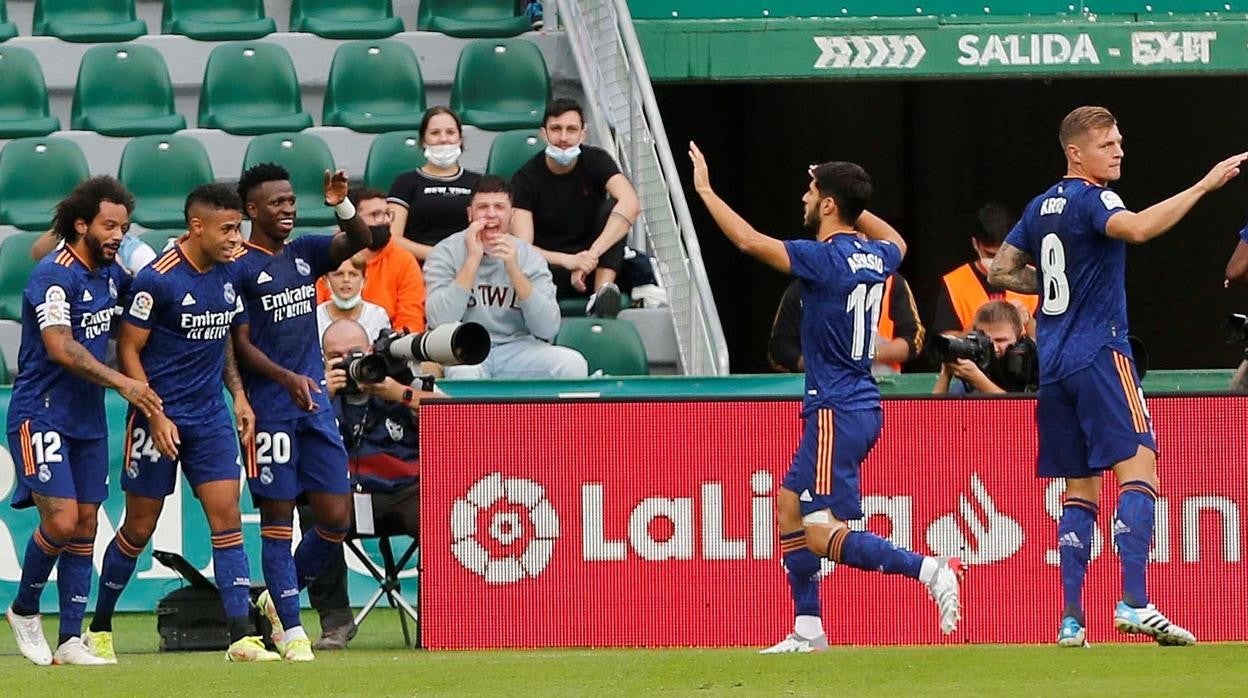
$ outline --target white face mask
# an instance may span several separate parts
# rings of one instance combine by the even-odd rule
[[[548,145],[545,150],[545,154],[559,165],[564,166],[572,164],[581,153],[580,145],[576,145],[566,149],[561,149],[553,145]]]
[[[462,147],[458,144],[443,144],[437,145],[425,146],[424,154],[428,162],[437,167],[449,167],[457,164],[462,154]]]
[[[349,298],[342,298],[335,294],[331,294],[334,305],[341,310],[351,310],[358,306],[362,301],[362,291]]]
[[[994,257],[984,257],[982,256],[978,259],[984,270],[988,270],[991,268],[993,261]]]

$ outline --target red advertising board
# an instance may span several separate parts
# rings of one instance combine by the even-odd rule
[[[792,626],[792,608],[780,563],[771,496],[779,485],[801,433],[796,401],[688,401],[566,402],[438,403],[422,407],[422,642],[429,649],[572,646],[762,646],[779,640]],[[1062,484],[1034,478],[1036,442],[1029,400],[885,400],[885,430],[863,468],[864,525],[897,543],[926,554],[959,554],[971,565],[963,590],[963,621],[955,635],[940,635],[934,605],[916,581],[837,566],[822,584],[823,613],[831,642],[840,644],[1047,643],[1055,640],[1061,605],[1055,534]],[[1159,438],[1162,493],[1149,576],[1152,601],[1205,642],[1248,638],[1248,574],[1242,561],[1245,539],[1240,517],[1248,502],[1248,467],[1241,427],[1248,422],[1248,397],[1180,397],[1149,400]],[[1085,595],[1090,641],[1117,641],[1110,619],[1120,591],[1120,570],[1110,537],[1116,489],[1110,476],[1106,483]]]

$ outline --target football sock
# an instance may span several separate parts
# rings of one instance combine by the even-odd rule
[[[1057,531],[1060,566],[1064,602],[1063,617],[1072,617],[1081,625],[1086,624],[1082,602],[1082,592],[1091,555],[1091,547],[1095,523],[1099,513],[1099,507],[1095,502],[1075,497],[1066,497],[1063,502],[1063,509]]]
[[[877,571],[887,574],[901,574],[915,579],[919,578],[924,557],[915,553],[898,547],[888,540],[873,533],[862,531],[855,531],[843,526],[831,535],[824,557],[858,569]]]
[[[1132,607],[1141,608],[1149,604],[1146,581],[1146,567],[1154,529],[1156,491],[1147,483],[1139,480],[1125,482],[1120,485],[1117,513],[1114,528],[1114,537],[1122,567],[1123,591],[1123,601]]]
[[[265,582],[284,629],[288,631],[301,624],[299,609],[299,590],[296,580],[296,565],[291,553],[292,521],[275,521],[262,524],[261,528],[262,550],[262,566]]]
[[[319,575],[331,557],[342,543],[348,533],[348,529],[336,529],[315,525],[301,540],[294,554],[294,558],[299,588],[304,588],[313,582]]]
[[[11,607],[14,614],[22,616],[32,616],[39,613],[40,597],[55,564],[65,544],[47,535],[40,525],[35,531],[26,548],[17,594]]]
[[[60,606],[59,627],[59,646],[69,639],[80,635],[88,599],[93,571],[92,560],[94,539],[85,538],[71,538],[58,559],[58,593]]]
[[[137,560],[144,546],[133,545],[126,537],[120,529],[106,549],[101,570],[95,610],[90,627],[91,632],[112,632],[111,620],[119,597],[133,574]]]
[[[795,615],[799,617],[806,616],[820,617],[820,605],[818,579],[820,564],[819,558],[806,547],[806,536],[804,529],[780,535],[783,560],[794,604]],[[800,633],[805,637],[813,637]]]
[[[240,529],[214,532],[211,537],[215,581],[219,589],[232,642],[254,633],[250,617],[250,576],[248,560],[242,546],[243,537]]]

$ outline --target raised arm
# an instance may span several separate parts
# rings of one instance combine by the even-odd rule
[[[327,169],[324,173],[324,185],[325,203],[333,207],[343,234],[335,235],[331,243],[329,251],[332,269],[336,267],[356,253],[370,245],[372,241],[372,233],[365,221],[361,218],[347,199],[348,181],[345,172],[341,170],[331,172]],[[339,207],[345,203],[351,215],[345,219]]]
[[[1106,223],[1106,235],[1135,244],[1146,242],[1166,232],[1181,220],[1204,195],[1220,188],[1240,173],[1240,166],[1248,157],[1248,153],[1240,153],[1218,163],[1197,183],[1173,196],[1138,212],[1124,210],[1113,214]]]
[[[907,251],[907,245],[898,231],[888,223],[869,211],[863,211],[855,225],[856,229],[870,239],[886,241],[891,243],[898,247],[903,258]]]
[[[988,274],[989,283],[1001,288],[1025,294],[1037,294],[1039,290],[1039,275],[1037,270],[1030,266],[1032,260],[1027,253],[1007,242],[1003,244],[994,259]]]
[[[704,156],[694,143],[690,142],[689,156],[693,164],[694,189],[701,198],[715,222],[734,245],[747,254],[784,273],[791,273],[791,264],[788,253],[782,241],[765,235],[754,228],[722,200],[713,190],[709,181],[709,173]]]
[[[1227,263],[1225,271],[1225,278],[1227,285],[1243,283],[1248,282],[1248,243],[1240,241],[1237,245]]]

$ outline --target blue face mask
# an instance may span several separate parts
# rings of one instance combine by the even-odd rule
[[[579,156],[581,152],[579,144],[566,149],[561,149],[553,145],[548,145],[545,150],[545,154],[559,165],[564,166],[572,164]]]

